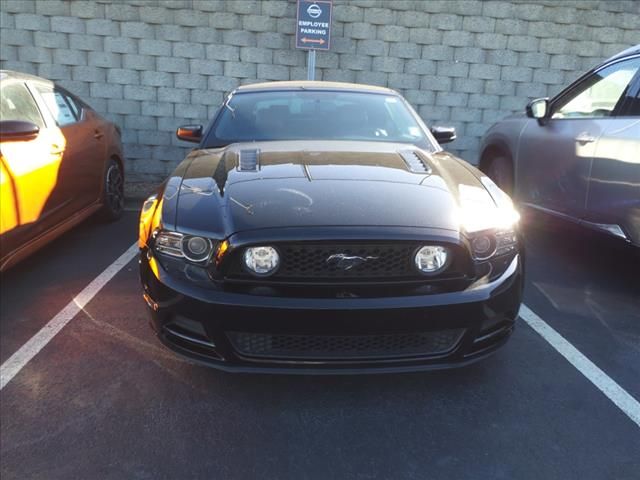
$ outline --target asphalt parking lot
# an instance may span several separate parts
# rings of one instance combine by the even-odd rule
[[[546,479],[637,479],[640,471],[640,425],[612,401],[620,392],[606,395],[523,320],[505,348],[485,361],[460,370],[396,375],[339,376],[273,376],[223,373],[184,361],[160,346],[149,328],[138,282],[136,259],[131,259],[86,305],[79,300],[76,315],[4,385],[0,393],[0,476],[5,479],[137,478],[223,478]],[[640,399],[640,285],[637,265],[627,250],[575,229],[539,228],[539,218],[526,223],[527,259],[526,305],[634,399]],[[90,219],[1,277],[0,358],[2,366],[137,240],[137,214],[132,211],[117,223],[105,225]]]

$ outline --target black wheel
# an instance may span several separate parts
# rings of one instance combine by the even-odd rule
[[[512,162],[506,156],[496,156],[489,160],[485,169],[485,173],[506,193],[511,196],[513,194],[514,184],[514,175]]]
[[[124,178],[122,170],[119,163],[115,159],[110,159],[105,170],[103,200],[102,215],[105,220],[112,221],[119,219],[122,215],[124,208]]]

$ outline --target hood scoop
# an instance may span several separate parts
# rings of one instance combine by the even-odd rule
[[[414,173],[426,174],[430,174],[432,171],[430,166],[427,162],[419,152],[414,150],[403,150],[398,152],[403,159],[407,165],[410,171]]]
[[[240,150],[239,157],[239,171],[252,171],[254,172],[259,170],[259,149],[247,149],[245,150]]]

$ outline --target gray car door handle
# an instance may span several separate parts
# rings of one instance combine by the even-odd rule
[[[583,132],[576,137],[575,140],[580,143],[591,143],[595,141],[596,139],[595,137],[591,135],[586,132]]]

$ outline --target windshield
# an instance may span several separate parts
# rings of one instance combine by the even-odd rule
[[[204,147],[216,147],[239,142],[286,140],[342,140],[391,142],[415,144],[423,148],[431,148],[432,144],[426,136],[423,129],[405,103],[398,96],[372,93],[316,91],[273,91],[240,93],[233,95],[227,104],[221,110]]]

